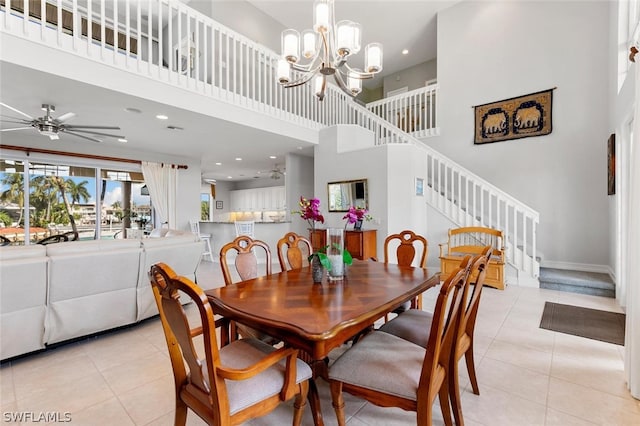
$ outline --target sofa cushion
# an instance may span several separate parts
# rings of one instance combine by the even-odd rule
[[[0,347],[0,359],[4,359],[44,348],[45,321],[47,286],[47,271],[48,259],[44,254],[44,246],[17,246],[1,248],[0,255],[0,333],[2,340]]]
[[[124,239],[120,240],[116,239],[111,239],[109,240],[96,240],[80,241],[66,242],[55,244],[47,245],[46,250],[48,256],[52,256],[76,254],[86,254],[92,252],[118,251],[128,249],[139,249],[141,246],[140,240],[136,239]]]
[[[35,257],[42,257],[46,256],[46,246],[42,245],[30,245],[26,246],[4,246],[0,247],[0,260],[4,261],[12,259],[21,259]]]

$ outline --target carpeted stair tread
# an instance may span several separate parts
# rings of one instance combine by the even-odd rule
[[[539,283],[540,281],[540,288],[544,288],[549,289],[609,297],[615,297],[615,285],[608,274],[591,272],[566,270],[551,268],[540,268]]]

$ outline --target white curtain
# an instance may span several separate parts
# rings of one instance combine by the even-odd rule
[[[176,213],[177,209],[176,205],[177,191],[177,169],[169,165],[142,161],[142,170],[145,182],[147,185],[152,203],[157,215],[160,219],[161,224],[167,223],[169,228],[176,228]]]
[[[633,137],[631,141],[630,156],[629,209],[628,213],[629,235],[627,254],[627,265],[625,266],[627,279],[626,330],[625,349],[626,353],[625,362],[628,384],[632,396],[640,399],[640,265],[637,261],[640,257],[640,63],[635,63],[635,74],[635,107],[633,125]]]

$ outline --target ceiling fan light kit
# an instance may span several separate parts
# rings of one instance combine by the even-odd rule
[[[4,132],[20,130],[35,129],[40,134],[48,137],[52,140],[59,140],[59,133],[64,133],[89,140],[95,142],[103,142],[97,136],[111,137],[118,139],[125,139],[125,136],[99,132],[93,129],[104,130],[120,130],[120,127],[116,126],[84,125],[70,125],[65,123],[77,114],[70,112],[66,113],[55,119],[52,115],[55,110],[55,106],[48,104],[42,104],[42,109],[45,113],[44,117],[35,118],[7,104],[0,102],[0,105],[17,113],[27,118],[23,118],[7,117],[11,120],[0,120],[5,122],[24,125],[24,127],[1,129],[0,132]]]
[[[301,33],[293,29],[284,30],[281,37],[282,59],[277,63],[277,81],[285,88],[300,86],[314,79],[314,91],[319,100],[323,100],[327,83],[326,76],[333,76],[338,86],[350,97],[356,97],[362,90],[362,80],[372,78],[382,70],[383,48],[381,43],[370,43],[365,48],[365,71],[350,67],[347,61],[350,56],[358,53],[361,49],[361,36],[362,30],[360,24],[347,20],[335,22],[334,0],[315,0],[314,5],[314,23],[313,30],[306,30]],[[309,62],[305,64],[300,63],[301,56]]]

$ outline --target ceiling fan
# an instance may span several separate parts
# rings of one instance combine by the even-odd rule
[[[286,171],[284,168],[280,168],[276,163],[274,167],[274,168],[269,170],[265,170],[258,172],[259,174],[264,173],[270,173],[269,177],[272,179],[277,180],[281,178],[286,175]]]
[[[56,118],[52,117],[51,113],[55,111],[55,106],[48,104],[42,104],[42,108],[45,112],[44,117],[34,118],[19,110],[4,103],[0,102],[0,105],[13,111],[27,118],[26,119],[6,116],[2,115],[1,122],[22,125],[22,127],[0,129],[0,132],[4,132],[31,129],[37,130],[41,135],[48,136],[51,140],[55,140],[59,139],[59,133],[64,133],[89,140],[95,142],[103,142],[95,136],[100,136],[124,139],[124,136],[98,132],[91,129],[106,130],[120,130],[120,127],[114,126],[84,125],[70,125],[65,123],[74,117],[76,113],[68,112]]]

